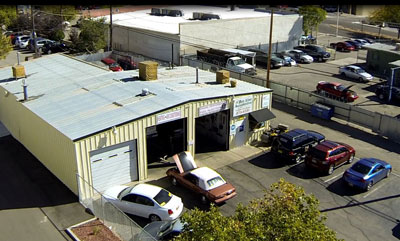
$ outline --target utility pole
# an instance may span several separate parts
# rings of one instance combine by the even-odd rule
[[[33,42],[34,46],[34,50],[35,54],[33,55],[37,56],[38,53],[37,52],[36,36],[35,28],[34,17],[33,9],[33,5],[31,5],[31,12],[32,28]]]
[[[112,5],[110,5],[110,40],[109,47],[109,51],[112,51]]]
[[[268,54],[267,69],[267,73],[266,86],[268,89],[270,85],[269,84],[270,67],[271,65],[271,57],[272,41],[272,37],[273,19],[273,9],[271,9],[271,14],[270,27],[269,44]]]
[[[339,11],[340,5],[338,5],[337,10],[337,15],[336,30],[336,37],[338,37],[338,32],[339,18]]]

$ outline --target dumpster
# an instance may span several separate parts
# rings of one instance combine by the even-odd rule
[[[314,116],[327,120],[330,120],[334,113],[334,107],[328,106],[318,103],[314,103],[311,107],[311,115]]]

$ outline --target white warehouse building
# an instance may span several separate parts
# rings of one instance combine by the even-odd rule
[[[199,6],[193,5],[171,6],[160,9],[150,9],[112,15],[112,45],[114,50],[125,52],[131,52],[159,60],[169,62],[180,65],[180,56],[187,54],[195,54],[198,49],[216,48],[216,49],[258,47],[257,48],[268,49],[271,15],[264,9],[247,9],[236,8],[232,10],[226,7]],[[290,14],[274,13],[273,20],[272,48],[273,52],[289,49],[297,45],[302,34],[302,27],[303,21],[302,16],[294,13]],[[109,23],[110,18],[108,14],[105,21]],[[162,13],[168,14],[176,16],[161,15]],[[203,18],[208,20],[199,20]]]

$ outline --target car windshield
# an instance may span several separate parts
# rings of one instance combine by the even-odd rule
[[[370,172],[370,167],[365,165],[361,163],[357,163],[355,164],[350,168],[356,172],[363,174],[368,174],[369,170]]]
[[[359,69],[355,71],[358,73],[365,73],[365,70],[363,69]]]
[[[314,46],[318,53],[319,52],[324,52],[325,50],[325,49],[319,46]]]
[[[133,186],[129,187],[128,187],[124,189],[118,194],[118,198],[120,199],[120,197],[123,197],[130,193],[133,187]]]
[[[340,85],[336,86],[336,89],[340,91],[342,91],[346,89],[347,88],[343,85]]]
[[[282,137],[280,137],[279,140],[281,145],[288,149],[291,149],[293,143],[292,140]]]
[[[164,206],[165,204],[169,202],[172,197],[172,194],[166,190],[165,189],[161,189],[159,193],[154,197],[154,199],[160,206]]]
[[[311,156],[316,158],[319,159],[325,159],[326,157],[326,152],[319,150],[315,148],[312,148],[310,151]]]
[[[245,64],[245,61],[242,59],[236,59],[238,60],[233,60],[234,64],[234,65],[238,65]]]
[[[218,187],[226,183],[220,176],[216,176],[218,177],[215,177],[207,181],[207,184],[209,188],[208,189],[208,190],[211,189]]]
[[[117,63],[113,63],[108,66],[112,67],[119,67],[119,64]]]

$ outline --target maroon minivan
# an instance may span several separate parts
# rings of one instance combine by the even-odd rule
[[[333,173],[334,169],[346,163],[350,163],[354,160],[355,152],[354,148],[346,144],[338,142],[330,141],[331,140],[326,140],[315,146],[311,148],[308,153],[306,157],[305,162],[306,167],[311,167],[316,169],[329,175]]]

